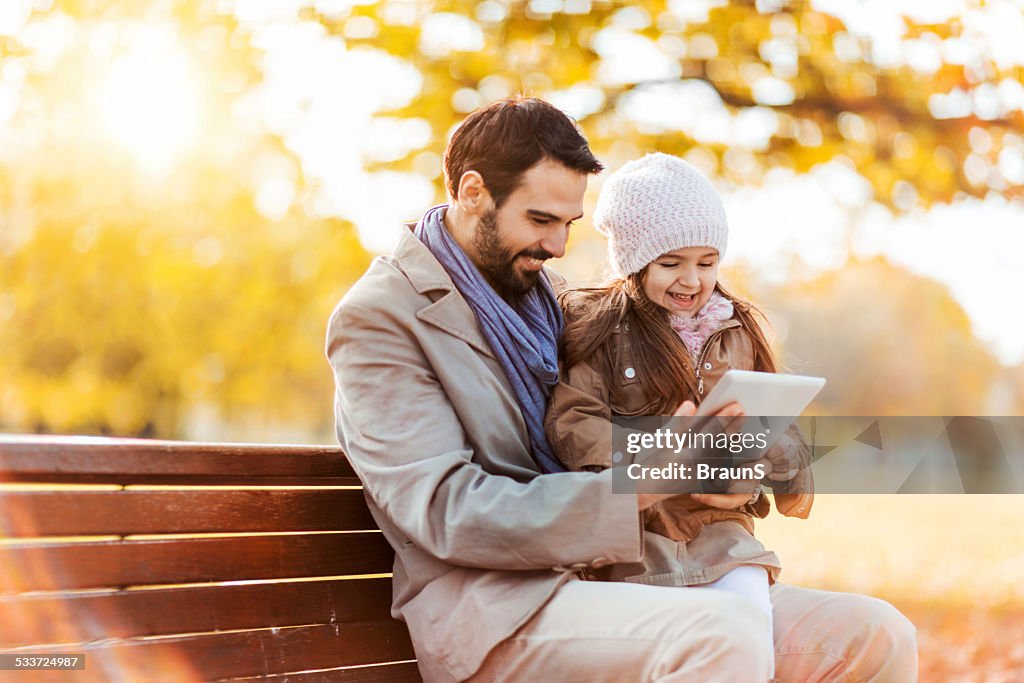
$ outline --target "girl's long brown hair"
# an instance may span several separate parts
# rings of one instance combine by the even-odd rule
[[[571,290],[560,297],[564,301],[566,296],[573,297],[573,303],[567,313],[566,327],[562,337],[560,351],[565,367],[571,367],[602,353],[611,359],[611,337],[616,325],[628,321],[633,339],[633,355],[641,387],[648,400],[657,402],[658,411],[669,415],[685,400],[691,397],[688,387],[697,380],[689,353],[668,321],[669,312],[651,301],[643,291],[646,269],[614,281],[603,287]],[[737,298],[716,283],[716,291],[733,303],[736,317],[751,337],[754,353],[754,370],[776,373],[776,362],[761,327],[754,317],[755,313],[765,320],[764,314],[750,303]]]

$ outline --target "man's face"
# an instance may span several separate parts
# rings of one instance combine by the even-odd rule
[[[544,160],[524,173],[520,186],[508,196],[500,209],[490,208],[479,220],[473,240],[470,256],[487,280],[503,298],[510,299],[524,295],[536,284],[545,259],[563,257],[571,223],[582,216],[583,197],[589,177],[550,160]]]
[[[651,301],[675,315],[686,318],[693,317],[709,301],[717,282],[719,254],[716,249],[704,247],[687,247],[663,254],[648,265],[643,282],[643,288],[646,295]]]

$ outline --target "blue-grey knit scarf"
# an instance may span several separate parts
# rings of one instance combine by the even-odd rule
[[[448,272],[456,288],[473,310],[484,336],[509,380],[527,426],[534,458],[545,473],[566,471],[551,451],[544,432],[544,417],[551,389],[558,382],[557,343],[564,324],[560,308],[547,275],[543,272],[537,284],[519,300],[516,309],[498,295],[445,228],[443,222],[448,205],[431,208],[415,227],[415,234]]]

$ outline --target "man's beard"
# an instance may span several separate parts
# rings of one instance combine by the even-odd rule
[[[536,284],[540,276],[540,271],[517,269],[516,264],[518,257],[524,255],[545,260],[553,255],[543,250],[526,250],[515,254],[502,243],[499,233],[496,209],[493,208],[480,218],[473,240],[473,248],[478,261],[477,265],[480,271],[500,296],[507,300],[518,299],[531,290]]]

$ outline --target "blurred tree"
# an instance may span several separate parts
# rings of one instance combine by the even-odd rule
[[[907,19],[897,60],[807,0],[624,2],[601,0],[484,0],[385,0],[332,9],[329,16],[306,10],[352,45],[373,45],[412,62],[426,77],[420,96],[394,116],[427,118],[435,130],[428,150],[441,154],[448,130],[475,106],[521,91],[549,98],[573,113],[583,125],[595,151],[614,166],[652,149],[690,157],[706,170],[741,183],[757,182],[767,169],[785,167],[802,172],[830,159],[845,159],[872,184],[876,200],[898,210],[952,200],[958,194],[982,196],[991,191],[1015,194],[1024,182],[1014,159],[1024,155],[1023,67],[1002,62],[986,44],[961,39],[966,30],[960,18],[926,26]],[[413,170],[419,149],[389,166]]]
[[[368,266],[369,258],[351,225],[305,212],[302,167],[276,137],[257,127],[246,127],[231,113],[240,96],[258,80],[256,57],[227,15],[199,11],[201,3],[177,3],[174,16],[130,3],[55,2],[54,17],[66,12],[98,27],[66,47],[54,63],[24,67],[20,118],[14,118],[12,143],[0,152],[0,429],[177,437],[196,431],[197,416],[211,416],[214,421],[287,424],[304,435],[329,434],[332,382],[322,352],[325,320],[343,291]],[[191,113],[180,100],[191,92],[175,90],[174,61],[175,50],[199,58],[205,70],[192,84],[204,94],[203,128],[190,143],[164,144],[190,132],[177,125]],[[95,79],[106,71],[125,76],[125,92]],[[267,190],[284,186],[285,201],[268,201]],[[5,67],[20,59],[9,41]],[[112,21],[123,22],[124,33],[102,29]],[[158,41],[157,53],[146,52],[146,41]],[[256,428],[241,437],[260,438]]]
[[[778,331],[787,371],[828,377],[828,384],[813,405],[819,415],[988,415],[989,386],[1007,373],[973,335],[969,319],[945,287],[929,279],[912,275],[879,257],[868,261],[858,261],[813,280],[782,287],[769,293],[772,321]]]
[[[1007,415],[1024,415],[1024,366],[1024,362],[1013,367],[1008,368],[999,386],[995,388],[997,399],[994,414]],[[1024,438],[1024,432],[1021,437]]]
[[[268,79],[263,29],[236,18],[261,6],[287,24],[297,19],[336,37],[325,58],[347,50],[383,50],[415,67],[423,80],[410,104],[379,113],[381,120],[423,123],[432,133],[398,154],[365,155],[367,171],[394,170],[428,178],[443,197],[439,161],[449,132],[473,107],[521,91],[548,98],[580,119],[596,153],[612,167],[655,149],[685,156],[708,173],[735,183],[756,184],[770,168],[804,172],[825,161],[842,160],[869,181],[876,200],[900,211],[968,195],[1015,194],[1024,183],[1021,67],[1000,58],[959,19],[925,26],[906,19],[897,60],[831,14],[804,0],[615,2],[603,0],[362,0],[351,2],[252,3],[241,0],[180,0],[142,3],[126,0],[14,0],[31,9],[32,21],[23,33],[0,37],[0,429],[182,436],[208,407],[217,419],[289,422],[304,434],[326,434],[331,380],[320,355],[324,320],[339,295],[369,263],[351,225],[323,209],[319,171],[337,161],[334,147],[312,164],[266,116],[245,116]],[[961,312],[939,287],[880,264],[860,264],[795,292],[787,350],[837,374],[855,371],[848,358],[862,358],[863,397],[849,391],[827,397],[834,412],[923,411],[910,388],[927,397],[927,411],[975,410],[993,372]],[[858,337],[850,333],[849,318],[862,304],[858,287],[875,288],[867,270],[897,289],[877,290]],[[908,337],[924,345],[921,357],[899,358],[889,344]],[[901,331],[867,338],[873,316]],[[294,111],[310,109],[309,94],[297,87]],[[595,242],[574,247],[595,261],[602,255]],[[914,300],[888,296],[910,281]],[[351,106],[370,93],[349,92]]]
[[[207,179],[230,193],[214,200],[202,194],[166,199],[125,198],[125,202],[97,210],[88,191],[94,185],[81,178],[60,177],[60,192],[41,186],[25,188],[39,196],[32,236],[13,253],[0,252],[0,288],[7,318],[0,327],[0,421],[4,426],[43,431],[181,436],[192,408],[207,406],[224,422],[242,418],[287,423],[310,434],[324,433],[332,385],[321,351],[326,317],[342,292],[369,263],[354,231],[336,221],[290,216],[273,224],[257,214],[245,189],[218,173]]]

